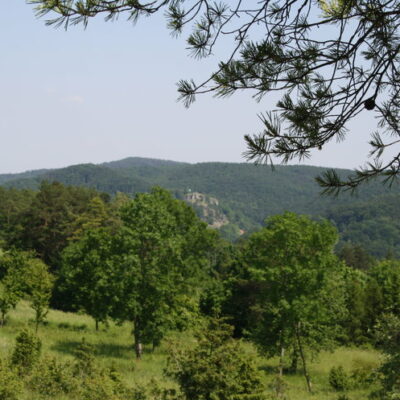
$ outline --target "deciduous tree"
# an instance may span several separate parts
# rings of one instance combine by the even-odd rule
[[[23,280],[31,254],[15,250],[11,250],[3,253],[0,257],[0,327],[6,322],[6,317],[9,311],[16,306],[18,302],[22,297],[27,287],[26,282]]]
[[[32,309],[35,311],[35,331],[37,334],[38,328],[40,323],[44,322],[47,315],[54,282],[54,278],[47,266],[41,259],[31,259],[28,263],[25,273],[27,290]]]
[[[337,323],[345,316],[344,293],[344,285],[340,263],[332,252],[337,239],[337,233],[334,227],[326,221],[312,221],[307,217],[289,213],[267,219],[265,228],[251,235],[244,248],[243,259],[252,281],[258,282],[257,297],[251,311],[259,313],[257,320],[250,333],[254,339],[267,354],[280,356],[279,373],[282,375],[286,350],[292,348],[302,361],[304,375],[310,392],[312,390],[310,377],[307,367],[308,351],[318,353],[321,349],[331,346],[337,334]]]
[[[133,201],[125,206],[120,213],[123,223],[121,238],[124,257],[116,267],[120,281],[121,294],[114,310],[114,317],[132,321],[134,325],[135,348],[137,357],[141,356],[141,342],[158,342],[167,330],[176,326],[180,321],[182,312],[185,308],[182,296],[193,296],[201,286],[201,277],[205,278],[209,270],[216,232],[208,229],[196,216],[193,210],[183,202],[175,199],[166,191],[156,187],[150,194],[138,194]]]
[[[61,306],[76,310],[82,310],[94,318],[97,330],[100,322],[105,322],[110,315],[113,303],[118,296],[118,291],[113,289],[113,280],[119,278],[114,275],[114,264],[120,260],[122,250],[119,244],[119,235],[113,236],[109,230],[105,229],[89,229],[82,234],[79,240],[71,243],[65,250],[62,257],[62,265],[57,284],[58,298],[63,300],[64,304],[59,304]]]
[[[184,326],[188,318],[187,310],[196,308],[196,303],[190,299],[198,297],[198,293],[203,284],[200,277],[207,278],[213,258],[213,249],[217,233],[207,228],[206,224],[199,220],[192,209],[183,202],[175,199],[166,191],[156,187],[151,193],[137,195],[135,199],[125,204],[121,210],[122,225],[111,233],[108,229],[91,229],[65,250],[60,278],[60,284],[67,292],[72,294],[76,306],[84,310],[98,321],[103,321],[108,317],[123,321],[131,321],[134,326],[135,349],[137,357],[141,357],[143,343],[158,344],[167,330]]]

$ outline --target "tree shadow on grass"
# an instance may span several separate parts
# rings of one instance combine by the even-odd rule
[[[258,370],[263,371],[269,375],[274,375],[278,374],[279,370],[277,365],[263,364],[258,367]],[[300,368],[299,368],[295,371],[291,368],[287,366],[283,368],[283,372],[284,376],[293,376],[297,375],[302,376],[302,373]]]
[[[121,345],[110,343],[97,343],[95,344],[91,344],[92,347],[96,356],[108,358],[115,358],[132,359],[134,356],[134,351],[133,346],[127,345]],[[78,346],[82,344],[82,341],[59,341],[51,346],[51,351],[52,350],[66,354],[73,355],[78,347]]]
[[[260,365],[258,368],[258,370],[263,371],[268,374],[273,374],[278,372],[278,368],[276,366],[268,365]]]

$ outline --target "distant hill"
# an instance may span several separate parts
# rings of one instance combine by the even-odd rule
[[[164,160],[148,158],[136,157],[129,157],[124,159],[110,162],[102,163],[101,165],[117,169],[126,169],[138,167],[152,167],[157,168],[166,166],[191,165],[188,163],[179,162],[168,160]]]
[[[46,173],[46,172],[51,170],[41,169],[39,170],[27,171],[22,173],[12,174],[0,174],[0,185],[2,185],[7,182],[10,181],[24,180],[26,179],[28,180],[36,177]]]
[[[400,256],[400,225],[396,221],[400,219],[400,186],[397,185],[389,189],[376,182],[363,186],[356,195],[344,194],[337,197],[321,197],[319,188],[313,179],[326,169],[308,166],[277,166],[273,172],[270,167],[241,163],[203,163],[193,164],[145,158],[131,157],[122,160],[100,164],[82,164],[60,169],[31,171],[20,174],[0,175],[0,186],[36,189],[42,180],[58,181],[68,185],[88,186],[112,195],[118,192],[124,192],[132,195],[150,190],[153,186],[158,185],[171,190],[177,198],[187,199],[187,193],[196,193],[204,195],[203,199],[217,199],[210,202],[191,202],[196,210],[210,225],[219,226],[226,237],[234,239],[244,232],[250,232],[260,227],[266,217],[287,211],[329,218],[337,225],[342,235],[342,241],[351,241],[363,245],[375,255],[383,256],[389,252]],[[341,175],[352,171],[340,170]],[[355,218],[344,218],[350,214]]]

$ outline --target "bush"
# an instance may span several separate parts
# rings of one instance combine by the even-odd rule
[[[337,390],[338,391],[343,391],[348,390],[350,386],[350,382],[349,378],[347,374],[344,370],[342,366],[338,366],[340,367],[332,367],[329,374],[329,383],[333,389]]]
[[[264,400],[265,396],[261,377],[254,359],[247,354],[241,342],[231,338],[233,328],[217,320],[211,320],[209,327],[197,335],[198,345],[189,350],[182,350],[178,348],[171,348],[166,374],[172,377],[177,382],[184,397],[189,400],[216,399],[233,399]]]
[[[35,391],[43,396],[53,398],[60,394],[66,394],[72,392],[76,387],[76,381],[73,376],[71,366],[69,363],[59,363],[55,358],[47,358],[36,365],[29,383],[32,390]]]
[[[362,360],[354,360],[354,365],[351,372],[351,378],[353,386],[357,388],[364,388],[372,384],[375,378],[377,365],[375,363],[360,361]]]
[[[177,389],[171,388],[165,388],[164,385],[160,385],[159,382],[152,378],[149,383],[147,383],[145,387],[137,386],[134,391],[133,396],[133,400],[184,400],[183,396]]]
[[[75,352],[75,364],[73,370],[73,375],[76,380],[76,386],[77,388],[75,398],[87,400],[132,400],[132,393],[123,384],[119,375],[115,369],[103,369],[98,366],[95,359],[93,346],[88,343],[83,339],[81,343],[77,348]]]
[[[117,372],[113,369],[103,369],[98,366],[93,359],[90,346],[83,342],[79,347],[76,353],[77,359],[75,363],[61,363],[54,359],[48,358],[37,364],[35,369],[33,370],[29,384],[31,390],[45,398],[58,398],[65,395],[69,398],[83,400],[133,400],[132,392],[127,389],[123,384]]]
[[[5,363],[0,360],[0,400],[18,400],[20,394],[22,390],[22,385],[19,378],[14,371],[10,370],[5,364]]]
[[[16,338],[16,344],[13,352],[11,358],[11,365],[16,368],[19,374],[26,374],[30,372],[37,361],[39,360],[41,348],[41,342],[39,338],[34,334],[24,329]]]
[[[117,373],[113,370],[106,369],[102,370],[95,367],[92,371],[91,375],[80,376],[76,398],[87,400],[133,400],[132,392],[125,387],[121,381]]]
[[[74,353],[76,361],[75,369],[76,373],[83,375],[91,375],[94,371],[95,368],[94,363],[95,365],[94,349],[92,345],[86,342],[83,337],[81,344],[77,348]]]

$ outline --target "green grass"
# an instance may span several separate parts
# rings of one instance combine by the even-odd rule
[[[190,333],[173,333],[153,352],[145,347],[142,360],[136,361],[133,349],[132,328],[127,322],[121,326],[111,323],[108,327],[101,325],[100,330],[96,332],[94,321],[89,316],[51,310],[48,315],[46,324],[41,326],[38,334],[43,342],[42,353],[64,360],[72,359],[76,348],[84,338],[86,342],[94,346],[97,361],[104,366],[117,368],[128,386],[133,387],[138,384],[145,385],[153,378],[165,383],[168,379],[163,376],[163,371],[166,366],[166,359],[168,343],[171,339],[180,342],[182,346],[190,346],[191,338]],[[349,374],[355,367],[366,366],[371,368],[379,366],[380,356],[378,352],[370,349],[352,348],[340,348],[333,352],[323,352],[314,360],[310,362],[309,367],[313,383],[314,393],[309,395],[300,367],[298,373],[285,376],[287,400],[336,400],[340,394],[332,390],[329,385],[329,372],[332,367],[342,365]],[[11,312],[6,325],[0,329],[0,358],[8,357],[14,345],[15,338],[19,331],[28,326],[33,329],[33,313],[27,302],[20,302],[16,309]],[[265,371],[265,381],[269,391],[273,392],[272,388],[277,369],[277,359],[268,360],[260,358],[260,369]],[[367,387],[350,391],[346,393],[350,400],[357,400],[366,399],[373,387]],[[255,353],[249,343],[249,354]]]

